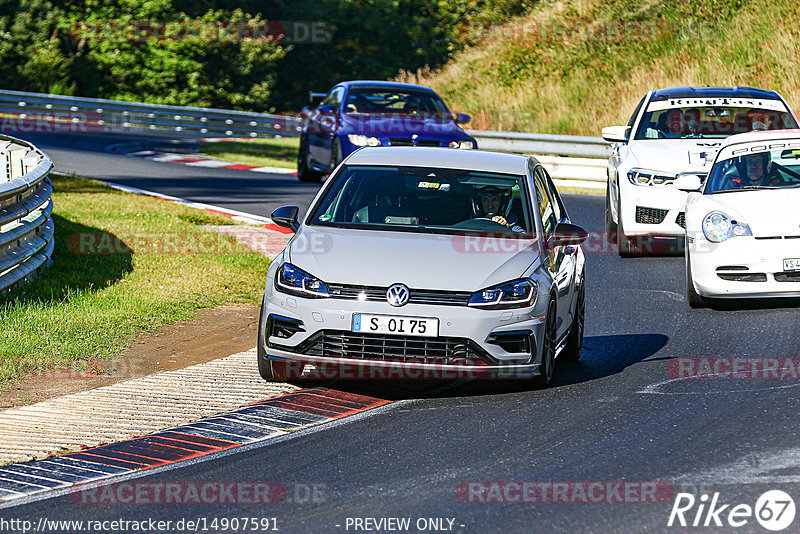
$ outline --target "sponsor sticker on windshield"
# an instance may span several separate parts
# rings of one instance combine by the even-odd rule
[[[661,100],[650,102],[647,108],[648,112],[658,111],[675,108],[688,108],[692,107],[703,108],[732,108],[736,107],[745,108],[755,108],[766,110],[785,112],[787,111],[785,104],[781,100],[771,99],[739,98],[728,98],[719,97],[715,98],[676,98],[665,100]]]
[[[450,187],[450,184],[444,184],[433,182],[422,181],[418,183],[418,188],[427,189],[437,189],[443,191],[449,191]]]

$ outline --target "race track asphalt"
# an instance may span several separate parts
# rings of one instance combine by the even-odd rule
[[[665,532],[677,491],[711,496],[718,491],[721,504],[754,504],[761,493],[778,488],[800,499],[799,376],[782,379],[672,379],[680,359],[703,357],[727,362],[800,356],[800,315],[794,305],[773,302],[736,309],[690,310],[684,299],[684,261],[682,257],[644,257],[623,260],[593,239],[587,247],[586,342],[580,363],[558,365],[555,386],[542,391],[521,383],[481,381],[409,389],[388,381],[378,384],[336,382],[337,388],[386,396],[397,401],[382,409],[280,441],[192,464],[151,472],[136,482],[271,481],[285,484],[292,502],[266,505],[236,504],[187,505],[77,504],[67,495],[0,510],[0,518],[103,519],[275,517],[281,532],[357,532],[353,518],[410,518],[412,526],[420,518],[452,518],[455,532]],[[307,205],[316,189],[285,176],[253,176],[241,171],[212,171],[123,157],[95,150],[102,140],[92,140],[93,147],[37,138],[61,169],[262,215],[284,202]],[[512,481],[538,483],[568,482],[572,502],[485,503],[468,501],[470,494],[457,492],[475,481]],[[652,482],[667,493],[656,503],[642,503],[629,494],[624,502],[581,502],[573,488],[596,482]],[[603,197],[568,195],[564,198],[573,221],[597,233],[603,222]],[[312,484],[325,489],[315,503],[301,498]],[[736,532],[764,532],[753,517]],[[698,506],[685,515],[692,522]]]

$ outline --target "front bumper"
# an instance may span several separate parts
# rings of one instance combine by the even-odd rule
[[[290,296],[275,291],[271,286],[265,297],[263,315],[265,338],[259,340],[266,358],[310,363],[316,367],[347,369],[351,376],[341,373],[339,378],[460,378],[497,377],[530,377],[538,375],[540,363],[538,359],[544,334],[545,306],[538,302],[532,307],[512,310],[485,310],[464,306],[416,304],[411,303],[399,308],[385,302],[343,300],[331,298],[311,299]],[[438,338],[352,333],[353,313],[439,318]],[[301,330],[280,338],[269,326],[269,318],[275,316],[302,323]],[[504,333],[516,339],[525,335],[529,341],[525,351],[508,352],[509,345],[498,341]],[[380,369],[394,372],[382,374]],[[518,350],[523,347],[511,344]]]
[[[622,193],[622,199],[621,213],[624,231],[627,236],[647,236],[673,238],[682,238],[685,233],[685,217],[684,212],[688,194],[671,186],[635,186],[629,184]]]
[[[431,147],[448,148],[451,141],[472,141],[474,150],[478,148],[477,142],[474,138],[458,136],[443,136],[398,132],[397,134],[385,135],[383,134],[375,136],[379,141],[381,147],[396,146],[410,146]],[[347,134],[340,134],[340,144],[342,148],[342,154],[344,158],[356,150],[363,148],[371,148],[367,146],[356,145],[350,142]],[[463,150],[459,148],[450,148],[453,150]],[[374,137],[368,134],[364,134],[370,137]]]
[[[783,259],[800,258],[800,239],[758,239],[754,237],[735,237],[721,243],[710,243],[703,235],[689,240],[688,246],[690,254],[691,278],[698,293],[703,296],[719,298],[731,298],[742,297],[749,298],[800,297],[800,272],[783,272]]]

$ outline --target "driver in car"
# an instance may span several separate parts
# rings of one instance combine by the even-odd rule
[[[754,187],[765,186],[775,186],[780,185],[780,181],[777,175],[773,172],[770,157],[768,153],[763,153],[753,154],[743,157],[746,173],[747,181],[741,185]]]
[[[475,193],[473,197],[472,204],[473,214],[472,219],[488,219],[509,228],[513,231],[519,233],[525,233],[524,229],[516,224],[517,220],[515,214],[511,214],[512,192],[510,187],[488,186],[484,186],[475,188]]]

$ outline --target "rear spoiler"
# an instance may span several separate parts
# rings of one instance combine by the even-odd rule
[[[313,103],[315,99],[322,98],[323,98],[328,94],[326,93],[321,93],[310,91],[309,92],[309,100],[312,104]]]

